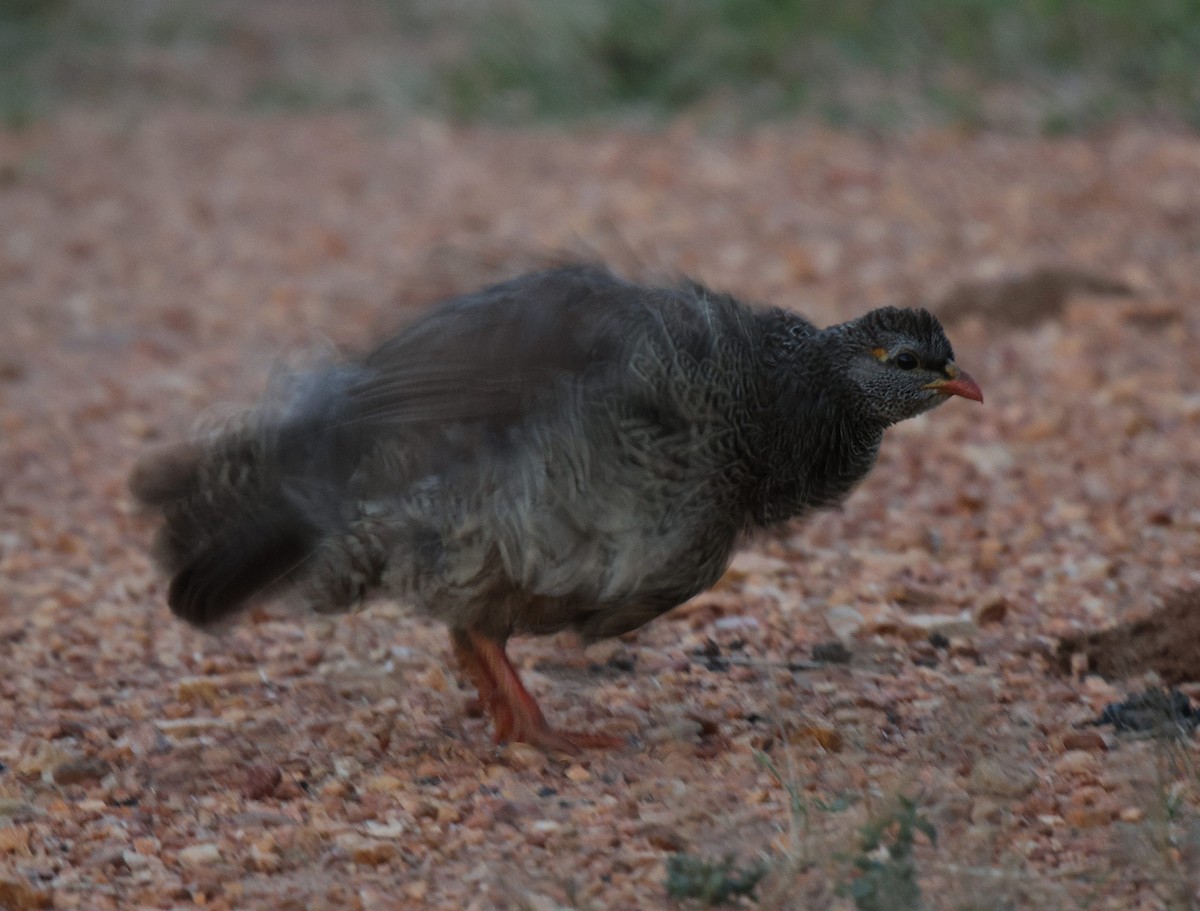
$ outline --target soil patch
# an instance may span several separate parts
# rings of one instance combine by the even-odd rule
[[[1061,641],[1058,652],[1060,666],[1064,671],[1070,669],[1074,655],[1081,654],[1087,657],[1087,670],[1107,678],[1136,676],[1154,670],[1168,685],[1200,680],[1200,588],[1179,592],[1170,598],[1163,607],[1146,617],[1128,622],[1105,630],[1068,637]]]

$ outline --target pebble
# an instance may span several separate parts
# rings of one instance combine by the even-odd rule
[[[827,726],[809,725],[797,727],[787,738],[790,743],[798,743],[803,741],[814,742],[825,751],[833,753],[839,752],[844,748],[845,742],[843,737],[839,730]]]
[[[395,776],[388,774],[379,774],[368,779],[364,784],[364,790],[369,792],[386,793],[390,793],[402,791],[407,787],[407,783],[403,781]]]
[[[63,763],[54,769],[52,775],[54,783],[61,785],[77,784],[89,781],[94,781],[104,777],[110,770],[109,763],[103,760],[94,758],[82,758]]]
[[[969,638],[977,633],[978,629],[973,620],[965,613],[955,615],[939,614],[914,614],[903,617],[900,628],[901,635],[909,640],[926,638],[932,634],[939,634],[948,638],[953,637]]]
[[[186,718],[162,719],[155,720],[154,724],[163,735],[178,738],[194,737],[200,734],[222,729],[227,729],[235,726],[239,723],[239,719],[227,717],[213,718]]]
[[[148,867],[150,863],[150,858],[145,855],[129,849],[123,851],[121,855],[122,861],[127,868],[132,871],[136,871]]]
[[[51,908],[54,904],[50,893],[32,887],[18,878],[0,877],[0,907],[8,911],[31,911],[35,909]]]
[[[399,821],[384,823],[370,821],[363,826],[367,834],[375,838],[399,838],[407,832],[408,827],[403,823]]]
[[[352,833],[337,836],[336,843],[349,857],[355,863],[371,866],[375,866],[386,862],[395,856],[396,850],[395,846],[389,842],[363,836]]]
[[[221,856],[219,848],[215,843],[202,843],[189,846],[180,850],[177,856],[180,863],[184,866],[192,868],[200,868],[219,861]]]
[[[211,677],[187,677],[179,680],[176,685],[177,698],[182,702],[198,703],[210,706],[216,705],[219,697],[218,688]]]
[[[6,826],[0,828],[0,855],[9,854],[27,854],[29,847],[29,833],[24,827]]]
[[[1115,702],[1120,701],[1124,698],[1120,689],[1100,676],[1089,673],[1083,680],[1083,687],[1088,695],[1109,702]]]
[[[685,838],[671,826],[659,824],[651,824],[644,827],[641,834],[651,846],[662,851],[677,853],[684,850],[687,843]]]
[[[825,614],[825,620],[832,634],[844,643],[852,640],[864,624],[864,617],[859,611],[847,605],[835,605],[827,610]]]
[[[1039,779],[1036,771],[1026,764],[1014,762],[1006,762],[990,757],[986,757],[977,761],[969,774],[965,787],[971,793],[1013,799],[1022,797],[1030,793],[1036,788]]]
[[[1055,768],[1058,772],[1069,775],[1091,774],[1096,770],[1098,763],[1095,753],[1077,749],[1068,751],[1061,755],[1055,763]]]
[[[512,742],[502,747],[501,754],[505,762],[514,769],[526,770],[543,768],[548,761],[545,752],[530,745],[518,742]]]
[[[970,818],[972,825],[996,825],[1003,819],[1004,810],[999,804],[992,800],[984,798],[973,801],[970,812]]]
[[[1065,751],[1074,751],[1083,750],[1097,752],[1108,751],[1108,743],[1100,732],[1093,730],[1067,732],[1062,739],[1062,746]]]
[[[982,602],[975,611],[974,616],[975,623],[982,625],[996,624],[1005,621],[1009,608],[1008,600],[1002,595],[995,595]]]
[[[22,800],[11,798],[0,798],[0,820],[9,818],[24,817],[33,814],[36,809],[34,805]]]
[[[1114,817],[1113,809],[1103,806],[1083,806],[1069,809],[1064,818],[1068,825],[1080,829],[1089,829],[1102,827],[1110,824]]]
[[[414,880],[404,885],[403,890],[406,897],[410,900],[416,902],[423,902],[427,896],[428,892],[428,883],[424,880]]]

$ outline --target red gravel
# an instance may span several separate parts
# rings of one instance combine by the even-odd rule
[[[800,127],[765,128],[741,139],[710,138],[681,125],[663,134],[496,132],[413,122],[394,132],[351,119],[298,117],[270,120],[167,111],[121,125],[73,114],[0,141],[0,908],[658,908],[666,905],[666,859],[675,852],[769,864],[760,907],[853,907],[834,890],[852,876],[858,827],[909,795],[939,832],[936,847],[919,835],[915,864],[928,907],[1190,908],[1200,901],[1200,803],[1195,745],[1126,739],[1081,724],[1146,681],[1058,675],[1055,641],[1150,613],[1173,591],[1200,585],[1200,138],[1132,130],[1093,140],[1023,140],[929,132],[884,143]],[[518,747],[493,749],[483,720],[465,718],[443,631],[388,604],[331,624],[260,613],[216,639],[172,621],[123,480],[139,451],[187,432],[196,416],[254,399],[274,363],[330,344],[361,346],[432,298],[514,271],[561,249],[596,253],[635,275],[675,271],[830,322],[887,302],[939,299],[962,281],[1005,279],[1063,265],[1130,286],[1129,298],[1076,289],[1039,319],[965,307],[951,329],[960,362],[985,388],[986,407],[959,401],[891,431],[875,473],[841,510],[761,539],[717,589],[625,640],[580,651],[566,637],[516,643],[513,656],[555,722],[639,734],[639,749],[566,761]],[[840,637],[852,662],[806,669],[812,646]]]

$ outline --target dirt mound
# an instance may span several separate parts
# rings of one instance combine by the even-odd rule
[[[1060,666],[1064,671],[1069,671],[1075,653],[1087,656],[1089,670],[1105,677],[1128,677],[1154,670],[1168,685],[1200,680],[1200,588],[1177,592],[1158,610],[1146,617],[1105,630],[1062,639],[1057,653]]]
[[[978,315],[989,320],[1014,327],[1026,327],[1057,317],[1074,294],[1084,294],[1125,297],[1133,294],[1133,289],[1123,281],[1083,270],[1064,266],[1044,266],[1026,274],[1014,275],[988,280],[962,282],[953,287],[932,309],[947,323],[972,315]]]

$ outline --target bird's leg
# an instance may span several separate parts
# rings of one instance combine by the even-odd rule
[[[452,641],[456,658],[464,671],[477,686],[482,706],[493,718],[495,726],[494,738],[497,743],[524,742],[544,750],[574,754],[589,748],[613,748],[625,745],[624,739],[607,734],[557,731],[550,727],[532,695],[527,691],[507,656],[502,642],[471,629],[452,631]]]
[[[460,667],[477,689],[479,710],[493,718],[495,726],[495,736],[497,743],[507,739],[514,721],[511,709],[501,700],[497,681],[487,665],[482,659],[472,639],[472,634],[462,630],[453,630],[451,634],[452,643],[455,657]],[[471,700],[469,713],[475,715],[475,701]]]

